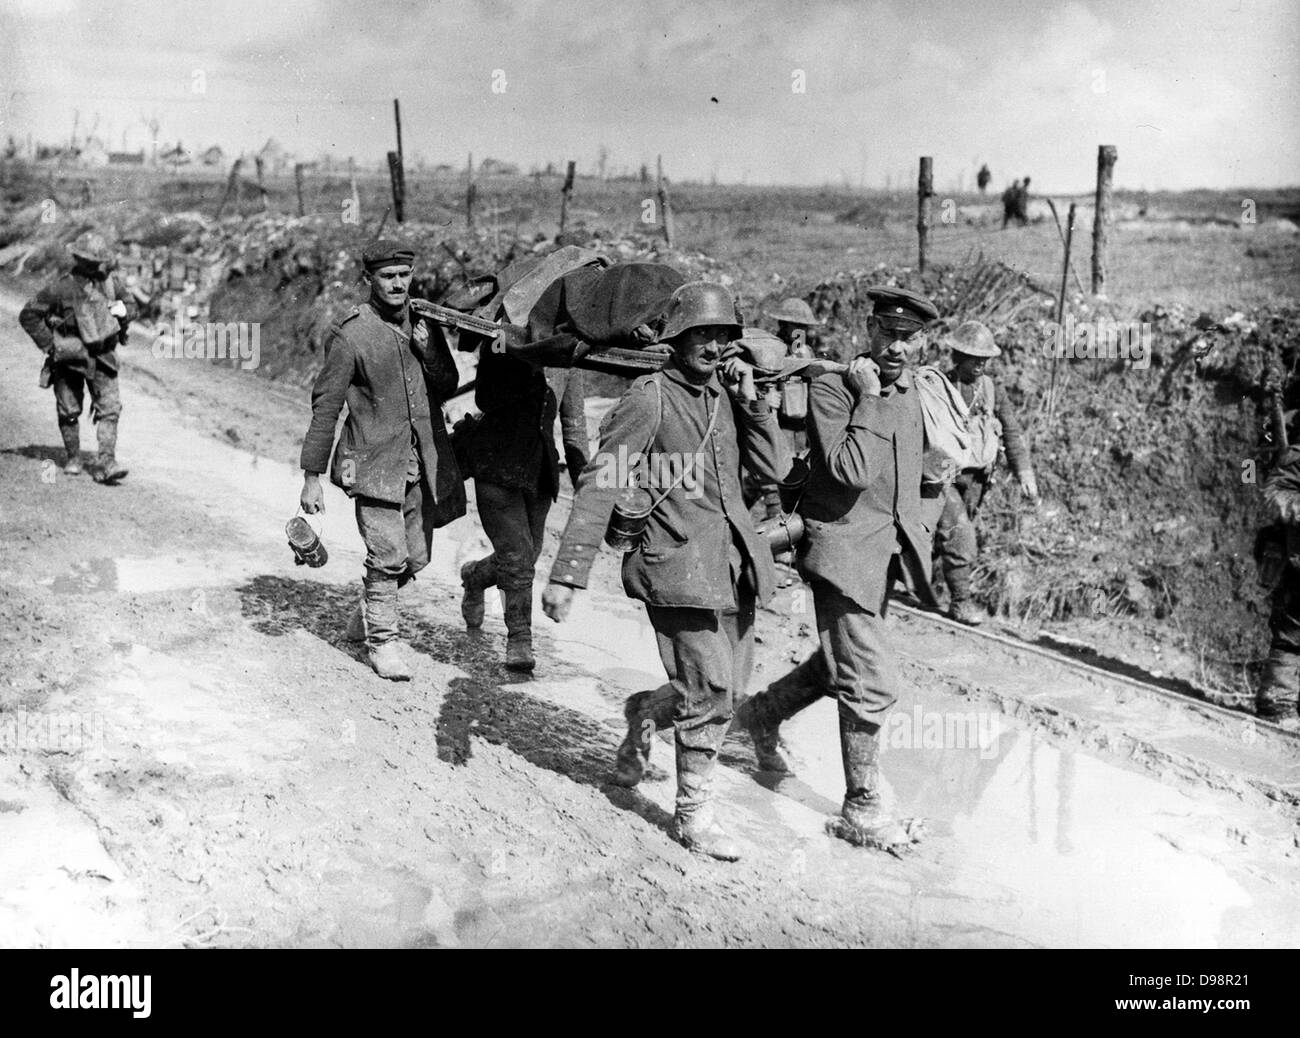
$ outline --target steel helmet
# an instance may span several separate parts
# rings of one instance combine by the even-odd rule
[[[659,336],[660,343],[671,340],[692,328],[706,326],[726,326],[732,330],[731,339],[740,338],[743,327],[737,318],[734,300],[730,292],[722,285],[706,282],[690,282],[677,288],[670,298],[666,311],[663,328]]]
[[[1001,355],[1001,350],[995,343],[993,335],[985,325],[977,321],[968,321],[961,324],[952,335],[949,343],[952,350],[968,356],[983,358],[993,358]]]
[[[793,297],[783,300],[778,308],[768,311],[767,316],[771,319],[790,324],[811,327],[817,326],[821,323],[817,319],[808,303],[799,298]]]
[[[100,263],[107,262],[112,259],[112,254],[104,237],[96,232],[86,231],[76,237],[69,246],[69,250],[73,257]]]

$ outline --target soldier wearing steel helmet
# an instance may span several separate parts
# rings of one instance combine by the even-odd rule
[[[99,484],[117,484],[128,472],[116,460],[117,427],[122,409],[118,380],[119,363],[115,348],[126,341],[128,325],[137,313],[136,301],[130,291],[111,272],[114,256],[102,234],[85,231],[69,245],[73,268],[44,287],[21,310],[18,322],[47,356],[40,384],[53,386],[57,416],[65,451],[64,472],[73,476],[81,473],[79,419],[83,409],[85,387],[90,387],[92,421],[96,424],[98,455],[90,473]]]
[[[893,817],[882,802],[878,761],[880,728],[897,695],[896,667],[883,625],[890,586],[904,574],[922,594],[928,594],[930,534],[922,522],[920,494],[924,431],[919,394],[908,363],[924,344],[925,328],[939,316],[931,301],[908,289],[870,288],[873,310],[867,326],[867,351],[852,361],[846,373],[828,373],[813,380],[810,393],[810,473],[800,509],[806,531],[796,556],[800,572],[812,588],[820,646],[808,659],[738,708],[736,721],[752,735],[760,769],[777,772],[792,770],[780,742],[780,724],[825,696],[836,698],[846,790],[840,813],[827,826],[832,833],[854,844],[890,848],[914,842],[915,828]]]
[[[729,352],[742,331],[730,293],[722,286],[695,281],[682,286],[672,294],[659,338],[672,352],[662,372],[637,379],[603,422],[599,450],[580,478],[574,503],[543,598],[544,612],[557,622],[567,617],[575,589],[586,588],[590,569],[620,490],[596,478],[606,459],[641,451],[649,456],[651,470],[663,471],[662,458],[696,459],[692,489],[656,481],[654,497],[661,497],[650,515],[642,542],[623,557],[624,592],[645,604],[669,682],[655,690],[634,695],[625,704],[628,734],[618,753],[614,781],[635,786],[648,762],[653,730],[673,727],[676,748],[677,790],[672,836],[692,850],[722,860],[737,860],[740,850],[719,824],[712,809],[711,784],[718,754],[732,716],[733,698],[745,688],[751,670],[755,605],[767,601],[774,590],[775,574],[770,550],[757,534],[741,495],[742,464],[770,483],[783,476],[786,459],[775,418],[765,398],[755,391],[753,367]]]
[[[814,353],[810,340],[813,330],[820,327],[822,322],[817,319],[808,303],[802,299],[795,297],[783,299],[777,308],[768,312],[767,316],[777,322],[777,336],[787,345],[789,355],[795,357],[812,357]]]
[[[982,616],[970,597],[970,572],[978,553],[975,521],[984,495],[992,480],[1001,446],[1022,492],[1032,500],[1038,500],[1038,487],[1020,425],[1004,391],[986,371],[988,361],[1002,354],[988,328],[978,321],[961,323],[950,339],[953,367],[947,376],[957,389],[970,410],[969,429],[972,435],[972,464],[959,472],[954,482],[945,488],[943,509],[936,526],[934,546],[950,596],[949,616],[972,627],[982,622]]]

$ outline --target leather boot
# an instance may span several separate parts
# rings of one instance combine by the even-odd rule
[[[93,472],[93,478],[97,483],[113,485],[117,483],[128,474],[128,470],[118,464],[115,456],[118,422],[116,418],[100,418],[97,427],[98,453],[97,465]]]
[[[534,671],[535,663],[532,647],[532,589],[528,588],[503,592],[505,620],[507,629],[506,664],[507,669],[524,672]]]
[[[364,629],[368,660],[378,676],[391,680],[411,680],[411,667],[399,639],[397,599],[399,589],[395,578],[368,573],[364,580]]]
[[[822,697],[826,687],[826,676],[822,656],[818,650],[791,671],[769,684],[766,689],[745,701],[736,712],[735,719],[740,726],[745,727],[754,741],[756,758],[760,770],[781,773],[792,773],[794,769],[788,755],[783,750],[779,732],[779,725]]]
[[[948,614],[950,619],[968,626],[978,626],[983,623],[983,617],[978,607],[970,599],[952,599]]]
[[[65,450],[65,462],[62,469],[65,475],[79,475],[83,471],[80,458],[80,437],[78,424],[60,424],[60,430]]]
[[[920,836],[920,825],[909,820],[905,823],[895,819],[883,809],[879,792],[879,726],[849,719],[841,714],[839,724],[846,790],[840,817],[830,820],[827,827],[830,833],[855,845],[890,850],[916,842]]]
[[[741,855],[739,846],[716,820],[711,800],[712,774],[717,752],[687,747],[683,744],[679,734],[676,745],[677,783],[676,813],[670,830],[671,837],[693,852],[724,861],[738,861]]]
[[[461,612],[467,629],[474,630],[482,627],[485,611],[484,591],[495,584],[493,557],[468,561],[461,567],[460,573],[463,589]]]
[[[743,702],[735,713],[735,723],[748,732],[753,742],[757,765],[760,771],[786,774],[794,771],[791,763],[783,752],[780,736],[779,723],[768,723],[764,716],[763,702],[756,695]]]
[[[674,693],[671,685],[663,685],[657,689],[635,693],[625,701],[624,714],[628,727],[627,733],[617,752],[614,772],[610,780],[615,784],[629,788],[635,787],[643,779],[650,764],[650,755],[654,735],[658,731],[671,729],[673,722]]]

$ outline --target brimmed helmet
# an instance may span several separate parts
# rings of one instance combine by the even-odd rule
[[[740,338],[743,328],[737,318],[734,300],[730,292],[722,285],[705,282],[691,282],[677,288],[673,293],[666,311],[664,325],[658,341],[665,342],[675,338],[691,328],[707,326],[726,326],[732,330],[731,339]]]
[[[981,358],[994,358],[1001,355],[1001,349],[996,345],[993,335],[985,325],[977,321],[968,321],[963,323],[953,332],[949,343],[952,350],[969,356]]]
[[[783,300],[778,308],[768,311],[767,316],[772,319],[794,325],[813,327],[820,324],[808,303],[799,298],[792,297]]]
[[[69,250],[74,259],[82,259],[92,262],[103,263],[112,259],[112,253],[104,237],[98,233],[87,231],[77,236],[69,246]]]

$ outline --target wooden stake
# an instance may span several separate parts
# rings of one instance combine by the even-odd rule
[[[260,154],[255,157],[255,165],[257,181],[260,197],[262,210],[265,212],[269,209],[268,193],[264,184],[264,161]]]
[[[562,195],[559,233],[563,234],[567,220],[567,211],[569,200],[573,190],[575,174],[575,162],[571,159],[567,164],[567,170],[565,179],[562,189]]]
[[[294,167],[295,184],[297,200],[297,214],[300,218],[305,215],[305,211],[303,189],[303,163],[296,163]]]
[[[917,197],[918,270],[921,275],[925,273],[927,261],[928,231],[930,224],[930,209],[929,200],[933,193],[932,157],[920,157]]]
[[[1063,320],[1065,305],[1065,297],[1069,272],[1072,237],[1075,222],[1076,204],[1071,202],[1065,234],[1065,245],[1064,262],[1056,311],[1056,325],[1058,329],[1058,335],[1063,336]],[[1054,413],[1057,364],[1059,359],[1059,349],[1062,340],[1058,339],[1057,346],[1053,353],[1049,388],[1048,411],[1048,424],[1052,421]]]
[[[228,200],[236,190],[243,158],[236,158],[232,164],[224,193],[216,213],[216,219],[220,219]]]
[[[663,175],[662,158],[660,154],[657,158],[657,191],[661,212],[662,226],[666,244],[668,248],[672,248],[675,235],[673,216],[667,189],[667,183]]]
[[[467,181],[466,198],[467,228],[472,230],[474,226],[474,210],[477,194],[476,185],[474,181],[473,170],[472,153],[470,153],[467,160]]]
[[[1106,229],[1109,217],[1113,169],[1117,156],[1117,147],[1103,144],[1098,151],[1095,205],[1093,226],[1092,291],[1093,295],[1104,295],[1106,274]]]
[[[396,133],[397,156],[404,167],[404,158],[399,100],[395,98],[393,103]]]
[[[404,221],[404,186],[401,159],[396,151],[388,151],[387,158],[390,174],[390,181],[393,200],[393,211],[396,222],[400,224]]]

